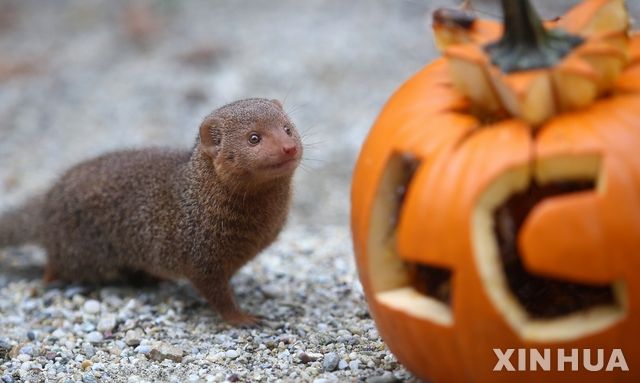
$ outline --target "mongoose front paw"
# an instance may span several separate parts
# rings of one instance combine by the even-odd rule
[[[260,317],[251,315],[244,313],[236,313],[236,314],[224,316],[224,320],[231,325],[235,327],[241,327],[245,328],[250,327],[256,327],[261,324],[262,319]]]

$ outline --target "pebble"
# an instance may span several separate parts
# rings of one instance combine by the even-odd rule
[[[96,328],[94,324],[89,322],[84,322],[80,327],[83,332],[88,333],[94,331]]]
[[[115,328],[116,324],[116,316],[112,314],[107,314],[100,318],[100,319],[97,326],[97,330],[104,333],[106,332],[110,332]]]
[[[335,352],[331,352],[324,355],[323,364],[323,366],[324,370],[330,372],[335,370],[338,366],[340,359],[340,357]]]
[[[322,354],[318,354],[312,353],[301,352],[298,357],[301,363],[307,364],[308,363],[313,362],[317,360],[321,357],[322,357]]]
[[[167,359],[171,360],[175,362],[181,362],[183,358],[184,352],[181,348],[164,342],[159,342],[150,349],[149,356],[152,360],[161,361]]]
[[[65,338],[67,335],[67,334],[64,330],[60,329],[57,329],[53,331],[51,335],[56,338],[59,339]]]
[[[96,353],[95,348],[90,344],[84,344],[82,347],[83,352],[86,356],[90,358],[93,357]]]
[[[383,375],[370,377],[366,379],[366,383],[396,383],[401,381],[392,374],[393,373],[387,372],[383,374]]]
[[[338,368],[342,370],[346,369],[349,365],[345,360],[341,359],[338,364]]]
[[[31,356],[33,356],[34,352],[34,347],[32,344],[29,344],[22,346],[19,351],[19,354],[25,354]]]
[[[100,312],[101,308],[100,302],[91,299],[86,301],[83,306],[83,309],[85,313],[93,315],[97,314]]]
[[[150,345],[138,345],[134,350],[135,352],[143,354],[148,354],[151,352],[152,348]]]
[[[314,380],[313,379],[313,383],[333,383],[338,382],[338,379],[334,376],[329,375],[328,377],[322,378],[318,378]]]
[[[72,299],[77,296],[86,294],[88,289],[84,286],[72,286],[65,289],[64,296],[64,297],[68,299]]]
[[[15,358],[22,362],[26,362],[31,360],[31,355],[25,354],[20,354]]]
[[[2,357],[2,353],[7,353],[11,351],[12,347],[9,341],[8,341],[4,339],[0,338],[0,358]]]
[[[86,335],[86,340],[91,343],[99,343],[103,341],[104,339],[103,335],[99,332],[97,331],[93,331]]]
[[[230,359],[236,359],[239,355],[239,353],[235,350],[229,350],[225,352],[225,356]]]
[[[140,344],[143,336],[142,331],[138,329],[134,329],[132,330],[128,330],[125,335],[125,340],[126,345],[131,346],[136,346]]]

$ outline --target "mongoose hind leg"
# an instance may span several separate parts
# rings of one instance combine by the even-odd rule
[[[190,280],[199,291],[208,301],[211,305],[221,316],[225,321],[233,326],[244,327],[252,327],[260,324],[260,318],[249,314],[242,311],[236,304],[233,290],[230,285],[228,277],[223,279],[208,277],[201,277]]]
[[[49,285],[59,280],[58,274],[51,262],[47,262],[47,263],[44,270],[43,278],[43,282],[45,285]]]
[[[101,254],[97,250],[89,248],[68,246],[59,249],[53,246],[46,246],[47,254],[47,267],[45,271],[45,280],[49,279],[69,283],[79,283],[93,285],[98,285],[116,283],[126,280],[121,271],[121,267],[112,261],[112,263],[103,261],[95,254]]]

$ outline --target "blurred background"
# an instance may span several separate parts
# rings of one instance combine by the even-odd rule
[[[430,13],[440,6],[456,7],[460,2],[451,0],[356,0],[188,1],[168,0],[146,1],[96,0],[0,0],[0,210],[20,202],[28,195],[45,188],[70,165],[109,150],[154,145],[190,148],[202,118],[214,109],[233,100],[250,97],[281,98],[307,143],[304,162],[296,177],[296,194],[291,223],[308,225],[348,224],[350,176],[360,146],[387,97],[406,79],[437,55],[430,35]],[[571,0],[553,1],[540,0],[535,2],[544,17],[554,17],[578,1]],[[497,18],[496,0],[474,1],[479,16]],[[634,15],[639,15],[640,1],[627,1]]]

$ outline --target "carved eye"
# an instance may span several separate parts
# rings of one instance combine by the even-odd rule
[[[292,136],[292,131],[291,127],[285,125],[284,128],[284,130],[288,136]]]
[[[255,133],[254,133],[250,135],[249,140],[248,140],[251,145],[256,145],[261,141],[261,137],[259,134]]]

